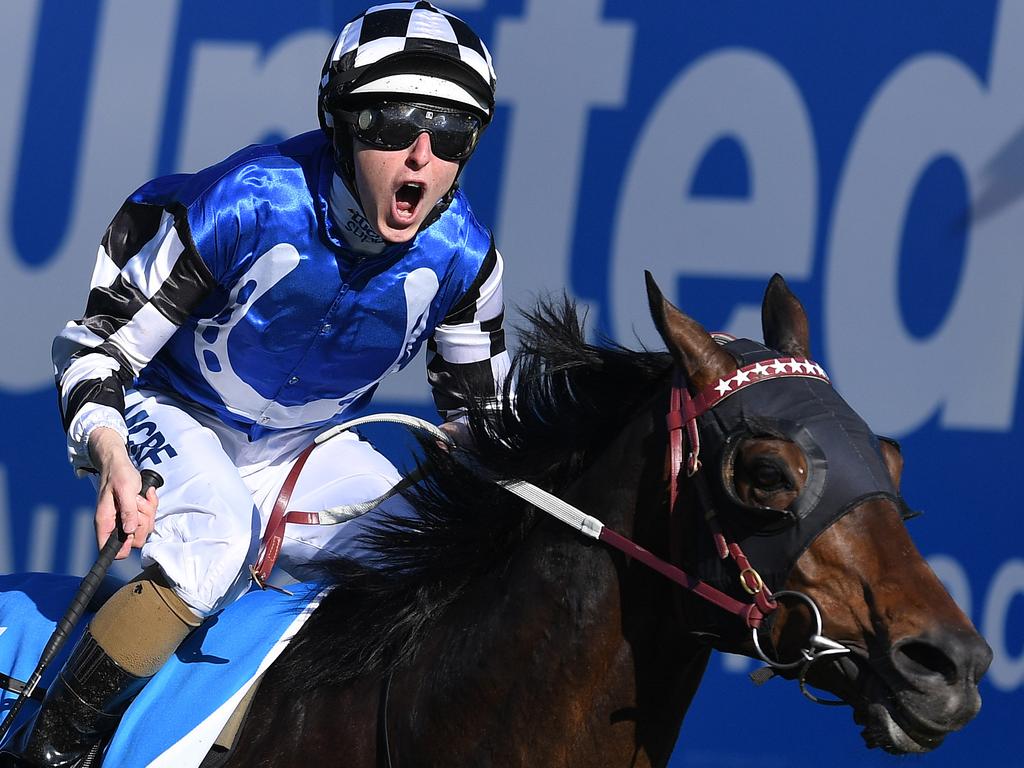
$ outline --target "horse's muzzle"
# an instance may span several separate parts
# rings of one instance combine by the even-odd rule
[[[900,639],[894,643],[887,654],[867,661],[860,700],[854,703],[856,722],[864,726],[863,735],[868,747],[879,747],[893,753],[926,752],[938,746],[949,733],[960,729],[978,713],[981,705],[978,683],[992,660],[992,651],[980,635],[957,628],[933,628],[917,636]]]

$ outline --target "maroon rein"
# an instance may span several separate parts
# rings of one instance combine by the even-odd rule
[[[606,527],[601,530],[599,539],[630,557],[639,561],[686,589],[741,619],[748,628],[757,629],[768,615],[778,608],[770,592],[737,543],[727,541],[714,516],[708,515],[717,552],[722,559],[731,557],[739,568],[742,587],[755,599],[752,603],[741,602],[656,556],[636,543]],[[710,510],[710,500],[704,476],[700,474],[698,417],[724,397],[719,382],[718,389],[710,387],[696,397],[690,396],[683,374],[676,368],[670,390],[669,409],[666,418],[669,435],[667,460],[670,483],[670,514],[674,527],[682,514],[679,490],[679,479],[683,470],[684,430],[690,446],[685,468],[687,477],[693,478],[705,507]],[[675,551],[673,559],[679,561]]]
[[[706,388],[695,396],[690,396],[683,374],[677,368],[674,372],[666,421],[669,435],[667,461],[670,483],[670,515],[675,527],[682,516],[679,483],[684,467],[684,447],[686,438],[691,446],[685,462],[685,474],[693,479],[708,520],[718,555],[721,559],[731,558],[737,565],[742,588],[754,598],[752,603],[741,602],[657,556],[629,539],[594,520],[600,531],[591,529],[583,531],[651,568],[677,584],[741,619],[747,627],[756,630],[767,616],[778,608],[771,593],[738,544],[727,540],[713,513],[706,479],[700,471],[700,443],[697,418],[728,396],[759,381],[782,377],[808,377],[828,381],[828,377],[818,365],[807,359],[787,357],[760,362],[740,368],[734,375]],[[317,513],[287,511],[291,493],[305,460],[319,442],[319,438],[304,450],[289,473],[277,498],[257,561],[250,569],[257,584],[264,589],[276,558],[287,522],[318,524]],[[673,560],[680,559],[674,551]]]

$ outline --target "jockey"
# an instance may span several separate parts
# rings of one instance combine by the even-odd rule
[[[494,397],[508,367],[503,330],[502,261],[489,231],[477,221],[457,180],[493,115],[495,76],[488,50],[466,23],[423,1],[371,7],[344,26],[323,67],[318,98],[320,129],[269,145],[249,146],[201,172],[158,177],[130,195],[102,238],[84,317],[67,325],[53,343],[53,360],[71,463],[97,485],[96,529],[101,546],[119,519],[129,538],[118,557],[140,547],[144,570],[97,612],[32,722],[18,731],[11,748],[17,765],[69,765],[113,729],[131,701],[192,630],[251,586],[251,566],[282,483],[315,434],[364,410],[381,380],[406,366],[426,342],[427,377],[446,430],[458,437],[465,428],[457,421],[468,398]],[[397,469],[367,442],[347,433],[310,453],[292,494],[291,509],[314,510],[376,498],[400,479]],[[289,525],[277,562],[299,578],[321,557],[364,554],[357,535],[382,514],[410,514],[398,496],[373,513],[340,526]],[[166,481],[159,495],[138,496],[141,468],[155,469]]]

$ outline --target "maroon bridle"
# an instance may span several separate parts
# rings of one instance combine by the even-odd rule
[[[700,589],[682,584],[714,604],[740,617],[749,628],[756,629],[764,618],[777,609],[777,604],[767,586],[737,543],[728,540],[715,514],[706,478],[700,471],[700,436],[697,419],[728,397],[754,384],[771,379],[787,377],[813,378],[830,382],[821,366],[805,358],[786,357],[760,361],[740,368],[732,375],[707,386],[695,396],[691,396],[680,368],[675,369],[670,394],[669,410],[666,419],[669,433],[668,466],[670,485],[670,514],[675,529],[682,516],[679,485],[684,466],[684,445],[687,441],[690,449],[685,458],[685,474],[693,480],[711,532],[717,554],[722,559],[731,558],[737,565],[741,586],[755,601],[749,604],[740,602],[696,579],[686,578],[699,583]],[[673,558],[678,562],[679,536],[672,536]]]
[[[674,373],[666,419],[669,435],[667,452],[670,487],[670,514],[675,528],[683,514],[679,490],[680,479],[684,470],[684,445],[689,443],[689,451],[685,457],[685,476],[693,479],[710,527],[718,556],[722,559],[730,558],[736,563],[742,588],[754,599],[751,603],[741,602],[699,579],[689,575],[676,565],[668,563],[626,538],[604,527],[599,538],[629,556],[642,562],[693,593],[741,619],[747,627],[756,630],[765,618],[777,609],[778,605],[769,589],[736,542],[728,540],[715,515],[706,479],[700,471],[700,438],[697,419],[727,397],[749,386],[770,379],[786,377],[813,378],[828,382],[828,377],[820,366],[805,358],[788,357],[758,362],[738,369],[735,374],[708,386],[694,397],[690,395],[683,373],[677,368]],[[678,547],[679,536],[672,536],[673,550]],[[679,563],[678,551],[674,551],[672,559]]]
[[[768,666],[751,675],[756,684],[762,684],[778,670],[800,669],[798,675],[801,693],[813,702],[830,706],[845,704],[842,700],[821,698],[808,689],[806,679],[810,666],[819,659],[850,653],[849,649],[824,635],[822,617],[816,602],[804,593],[788,590],[772,593],[736,542],[729,541],[717,519],[706,478],[701,471],[700,436],[697,419],[724,399],[749,386],[769,379],[785,377],[811,378],[831,383],[821,366],[805,358],[788,357],[764,360],[740,367],[732,376],[720,379],[694,396],[690,395],[684,376],[678,367],[674,370],[667,421],[669,440],[667,461],[670,480],[670,514],[673,533],[671,540],[673,560],[680,562],[679,550],[681,539],[677,532],[682,518],[679,484],[684,467],[684,444],[688,442],[690,449],[685,458],[685,473],[693,481],[720,560],[730,558],[736,563],[740,584],[753,599],[753,603],[742,603],[671,565],[686,582],[666,573],[673,580],[723,609],[740,617],[751,630],[754,650]],[[795,661],[787,662],[772,658],[762,649],[758,634],[761,622],[778,608],[778,601],[783,598],[802,602],[810,611],[816,626]]]

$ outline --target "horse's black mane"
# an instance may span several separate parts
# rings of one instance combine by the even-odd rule
[[[424,455],[418,462],[427,479],[405,494],[422,516],[414,523],[390,518],[365,540],[378,555],[373,569],[345,559],[330,563],[325,570],[336,586],[326,597],[277,666],[279,679],[304,688],[384,672],[414,655],[427,626],[480,575],[505,566],[515,546],[536,521],[517,498],[472,472],[429,439],[419,441]],[[616,432],[648,395],[653,382],[663,376],[670,364],[667,354],[631,351],[611,343],[587,344],[575,306],[565,298],[561,302],[543,301],[527,315],[500,408],[483,401],[469,404],[469,425],[476,442],[472,459],[495,476],[523,478],[557,493],[586,464],[587,451]]]

